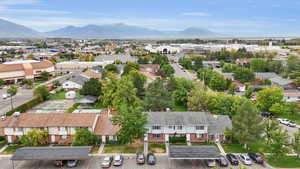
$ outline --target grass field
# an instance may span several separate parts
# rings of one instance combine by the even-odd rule
[[[8,146],[2,153],[3,154],[12,154],[18,149],[24,147],[20,145],[10,145],[12,146]]]
[[[143,152],[143,144],[133,144],[129,145],[113,144],[106,144],[104,148],[104,153],[126,153],[124,154],[132,153]]]

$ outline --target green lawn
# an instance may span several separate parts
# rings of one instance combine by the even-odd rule
[[[100,146],[93,146],[90,153],[95,154],[98,152]]]
[[[104,148],[104,153],[126,153],[124,154],[132,153],[143,152],[143,144],[136,144],[128,145],[112,144],[106,144]]]
[[[247,153],[248,151],[243,148],[242,145],[238,144],[230,143],[224,143],[226,144],[222,144],[222,146],[225,152],[228,153]]]
[[[166,149],[165,144],[149,144],[149,147],[148,148],[150,153],[165,153],[166,151]]]
[[[226,143],[222,144],[222,146],[224,149],[226,153],[258,153],[256,152],[264,153],[268,153],[268,149],[265,143],[258,141],[254,144],[249,146],[251,148],[248,150],[246,150],[242,145],[234,143]]]
[[[212,142],[200,142],[198,143],[192,143],[192,146],[205,146],[203,145],[208,146],[216,146],[216,144]]]
[[[294,156],[289,156],[287,157],[281,158],[280,160],[274,161],[268,158],[267,160],[268,164],[269,164],[274,167],[279,168],[300,168],[300,159],[296,159],[298,158]]]
[[[182,111],[183,112],[188,111],[188,108],[186,106],[182,105],[176,104],[174,110],[175,111]]]
[[[10,145],[12,146],[8,146],[2,153],[3,154],[12,154],[18,149],[24,147],[20,145]]]
[[[59,91],[54,94],[51,94],[49,98],[51,100],[60,100],[58,99],[62,100],[60,99],[65,99],[65,97],[66,91]]]

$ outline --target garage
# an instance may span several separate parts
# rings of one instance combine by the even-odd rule
[[[49,161],[62,160],[85,160],[90,158],[89,153],[92,147],[88,146],[80,146],[76,147],[66,146],[61,146],[59,147],[26,147],[18,149],[12,157],[11,159],[12,163],[14,169],[14,161],[22,161],[35,160],[39,161],[45,160]]]

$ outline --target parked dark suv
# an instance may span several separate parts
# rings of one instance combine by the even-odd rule
[[[262,164],[264,163],[263,156],[261,154],[257,153],[248,153],[248,155],[255,163]]]
[[[263,117],[269,118],[273,118],[274,116],[274,114],[270,112],[262,112],[261,115]]]
[[[239,162],[237,158],[234,154],[227,154],[226,157],[231,164],[232,165],[239,165]]]

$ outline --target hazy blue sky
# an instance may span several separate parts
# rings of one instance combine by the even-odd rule
[[[191,26],[196,27],[206,28],[219,33],[234,35],[249,35],[253,36],[258,35],[300,35],[300,0],[0,0],[0,18],[6,19],[35,29],[39,31],[47,31],[63,27],[69,25],[74,25],[99,24],[123,23],[164,30],[180,30]]]

